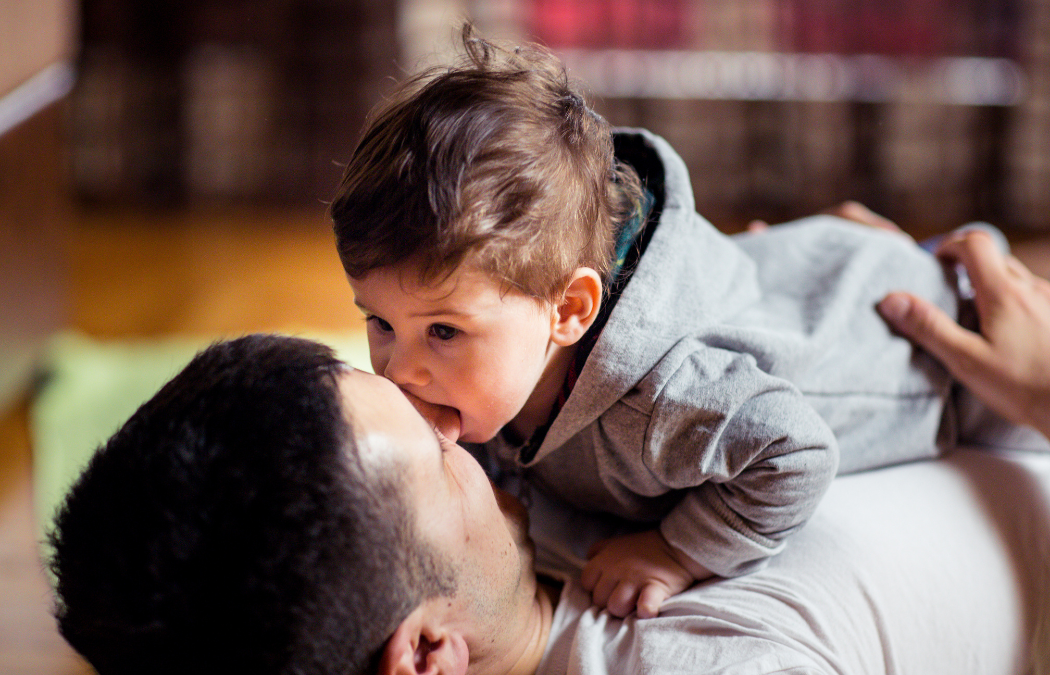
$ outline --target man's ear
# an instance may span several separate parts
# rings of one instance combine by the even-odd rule
[[[466,675],[469,658],[469,651],[461,634],[450,629],[428,610],[428,603],[424,603],[407,616],[397,628],[384,647],[379,669],[379,675]]]
[[[580,267],[572,275],[563,293],[561,303],[556,309],[552,329],[552,341],[561,346],[568,346],[576,343],[587,331],[596,319],[601,306],[603,285],[597,271],[587,267]]]

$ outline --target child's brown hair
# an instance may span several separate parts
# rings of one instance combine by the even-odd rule
[[[390,99],[373,112],[348,165],[339,190],[330,207],[339,255],[349,277],[362,278],[375,268],[409,262],[418,266],[420,281],[427,284],[467,262],[505,285],[538,299],[556,301],[573,271],[585,265],[608,277],[618,230],[641,208],[641,188],[635,171],[615,160],[609,125],[589,108],[569,81],[563,65],[552,53],[536,45],[506,49],[474,36],[469,23],[462,31],[465,59],[455,66],[429,70],[406,81]]]

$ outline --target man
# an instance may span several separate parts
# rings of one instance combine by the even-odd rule
[[[656,620],[618,619],[592,608],[572,573],[591,540],[608,533],[605,522],[566,512],[536,495],[534,511],[548,527],[542,540],[553,579],[536,577],[521,507],[512,497],[492,487],[473,458],[435,432],[388,381],[343,368],[324,347],[288,338],[254,336],[209,348],[131,418],[95,458],[67,500],[53,539],[60,629],[103,675],[128,672],[383,673],[465,672],[1020,673],[1033,668],[1029,647],[1046,648],[1046,553],[1050,548],[1049,481],[993,455],[962,452],[947,459],[837,480],[815,518],[767,569],[748,577],[697,586],[666,602]],[[1050,294],[1034,279],[1020,284],[983,284],[977,277],[978,307],[1006,307],[983,317],[986,336],[1011,326],[1010,359],[1043,365],[1046,352],[1032,352],[1050,332]],[[1003,370],[999,357],[964,362],[1008,399],[1046,403],[1050,383],[1037,368],[1020,379]],[[986,279],[999,281],[1005,266],[986,265]],[[996,342],[986,340],[992,356],[1004,353]]]
[[[102,673],[353,673],[422,665],[450,672],[533,672],[545,647],[552,607],[549,593],[537,584],[522,506],[506,494],[494,490],[480,466],[461,448],[441,438],[389,381],[344,367],[325,346],[294,338],[251,336],[207,348],[135,414],[94,457],[69,495],[52,536],[60,631]]]

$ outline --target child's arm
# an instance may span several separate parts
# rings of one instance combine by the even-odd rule
[[[806,521],[819,501],[835,472],[837,447],[830,429],[799,396],[783,396],[775,390],[743,402],[723,430],[723,440],[732,439],[733,446],[703,455],[707,480],[688,491],[656,529],[605,539],[592,546],[580,582],[591,594],[594,604],[621,618],[636,610],[639,618],[656,617],[664,600],[711,576],[738,576],[756,570],[783,547],[783,540]],[[773,424],[782,415],[811,424],[800,424],[793,435]],[[679,446],[676,451],[664,448],[662,452],[680,457],[690,454]]]
[[[581,584],[589,591],[596,606],[606,608],[613,616],[623,617],[636,609],[639,618],[651,618],[657,616],[664,599],[683,591],[695,582],[713,576],[710,571],[670,546],[658,530],[648,530],[643,532],[615,537],[597,542],[588,553],[589,560],[581,575]]]
[[[806,522],[825,493],[837,469],[838,447],[831,429],[800,396],[795,400],[764,394],[747,403],[727,427],[736,427],[736,431],[727,430],[721,451],[705,458],[709,478],[686,492],[681,500],[661,521],[659,531],[672,549],[718,576],[733,577],[756,571],[783,548],[786,538]]]
[[[838,466],[838,447],[833,432],[792,383],[760,370],[752,356],[727,350],[707,348],[684,360],[678,370],[666,380],[653,408],[640,451],[643,469],[638,485],[654,495],[654,483],[681,495],[680,501],[665,515],[656,531],[647,534],[650,547],[625,538],[616,548],[600,551],[588,566],[598,601],[616,577],[636,586],[640,597],[645,586],[638,579],[651,579],[669,595],[706,576],[734,577],[756,570],[782,549],[785,539],[808,519],[832,480]],[[615,601],[635,595],[625,588]],[[621,448],[620,455],[632,453],[632,448]],[[650,611],[647,595],[645,612]]]

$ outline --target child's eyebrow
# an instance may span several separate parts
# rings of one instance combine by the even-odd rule
[[[474,312],[464,311],[449,307],[438,307],[433,309],[421,312],[416,312],[409,315],[414,318],[424,318],[438,316],[444,316],[466,318],[474,317]],[[365,305],[355,298],[354,305],[365,314],[370,314],[374,313]]]
[[[439,308],[423,312],[414,313],[410,316],[425,318],[425,317],[444,316],[469,317],[474,315],[471,313],[451,308]]]

